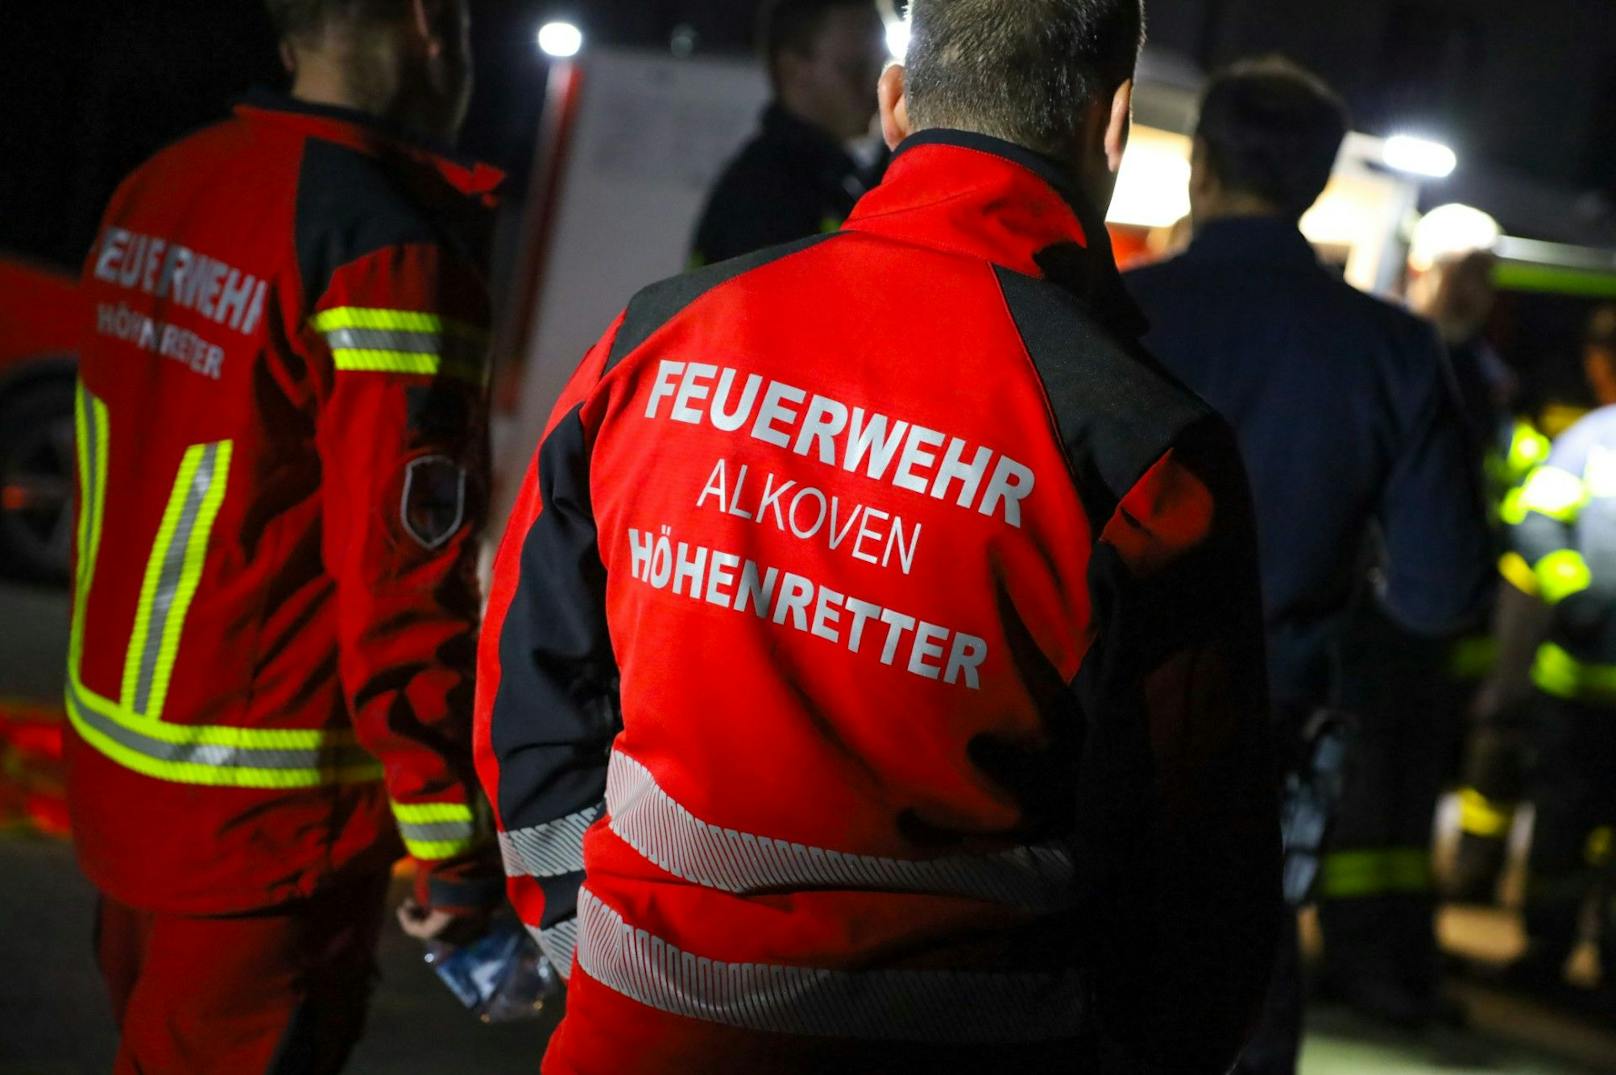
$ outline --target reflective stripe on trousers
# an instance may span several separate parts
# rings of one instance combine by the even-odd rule
[[[853,971],[776,964],[721,962],[684,950],[634,925],[584,887],[578,893],[579,927],[576,953],[579,967],[595,981],[635,1001],[661,1011],[748,1030],[857,1040],[950,1043],[1038,1042],[1075,1038],[1083,1034],[1086,988],[1077,972],[1053,974],[901,969]]]

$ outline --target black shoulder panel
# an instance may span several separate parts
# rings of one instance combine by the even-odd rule
[[[1046,390],[1078,491],[1096,533],[1108,523],[1122,497],[1186,430],[1212,415],[1211,409],[1143,352],[1106,331],[1073,295],[1057,285],[997,267],[995,271],[1012,318]]]
[[[753,270],[803,251],[834,237],[836,232],[814,236],[781,246],[773,247],[716,264],[653,284],[640,292],[631,300],[603,371],[608,372],[678,314],[708,292],[733,279]]]
[[[360,152],[332,142],[311,138],[306,142],[298,184],[295,231],[296,250],[305,296],[312,305],[326,290],[335,271],[343,265],[381,249],[405,243],[441,241],[439,231],[417,207],[379,161]]]

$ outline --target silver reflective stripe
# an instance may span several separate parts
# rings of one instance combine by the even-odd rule
[[[269,770],[329,770],[348,769],[374,765],[374,759],[361,746],[350,744],[314,749],[265,748],[217,744],[173,742],[144,734],[107,716],[83,695],[77,683],[69,682],[68,696],[80,719],[94,729],[125,748],[157,761],[191,764],[220,768],[239,768]],[[177,731],[184,725],[172,725]]]
[[[423,842],[450,842],[470,840],[475,834],[474,822],[468,821],[446,821],[444,822],[420,823],[398,822],[399,831],[405,840]]]
[[[632,925],[584,887],[577,897],[581,930],[576,952],[579,965],[591,978],[629,998],[660,1011],[756,1031],[853,1039],[963,1044],[1062,1040],[1079,1036],[1084,1029],[1085,985],[1078,974],[1025,974],[924,970],[877,970],[854,972],[775,964],[723,962],[695,955]]]
[[[163,645],[167,620],[183,576],[192,532],[215,475],[220,445],[216,443],[205,447],[199,460],[184,502],[179,520],[165,550],[161,571],[151,607],[133,705],[137,714],[147,714],[155,671]]]
[[[84,409],[85,477],[81,508],[87,515],[87,525],[84,531],[87,543],[92,541],[100,522],[96,516],[101,507],[99,461],[99,430],[95,412],[96,398],[80,385],[84,398]],[[88,555],[91,550],[80,548],[80,563],[81,587],[93,570],[93,561]]]
[[[486,354],[487,348],[483,342],[449,334],[396,330],[343,328],[324,333],[331,350],[369,350],[431,355],[452,353],[473,359],[479,358]]]
[[[508,876],[556,877],[584,870],[581,843],[585,832],[601,814],[603,806],[598,805],[551,822],[499,834],[499,840]]]
[[[575,917],[566,919],[547,929],[543,929],[530,925],[525,927],[544,955],[563,978],[570,977],[578,937],[579,920]]]
[[[915,892],[975,898],[1041,912],[1067,908],[1075,902],[1074,864],[1067,849],[1051,845],[1017,847],[1000,853],[924,859],[903,859],[842,852],[726,829],[704,822],[665,792],[641,763],[614,750],[608,769],[607,800],[611,830],[653,864],[680,878],[715,889],[743,895],[784,889],[833,888]]]

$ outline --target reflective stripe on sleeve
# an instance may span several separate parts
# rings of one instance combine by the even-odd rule
[[[851,971],[783,964],[726,962],[692,953],[633,925],[584,886],[579,893],[578,965],[592,979],[632,1000],[663,1012],[754,1031],[858,1040],[945,1043],[973,1043],[1049,1041],[1080,1037],[1085,1027],[1085,983],[1078,973],[1001,973],[973,971],[891,969]]]
[[[479,384],[487,380],[489,333],[473,326],[428,313],[375,308],[343,307],[319,312],[311,321],[312,327],[326,338],[337,370],[347,372],[370,372],[453,378]]]
[[[394,802],[391,807],[402,838],[410,854],[417,859],[438,860],[450,858],[470,850],[477,842],[477,821],[472,807],[464,803],[401,804]]]
[[[77,384],[76,397],[75,434],[80,496],[76,535],[77,553],[75,587],[69,644],[69,668],[75,672],[81,665],[84,622],[88,598],[92,586],[102,533],[109,434],[109,417],[105,404],[89,392],[81,382]]]
[[[1588,493],[1582,478],[1563,469],[1546,465],[1535,470],[1522,487],[1518,505],[1522,512],[1535,512],[1564,523],[1573,522],[1588,501]]]
[[[1430,852],[1427,848],[1405,847],[1334,852],[1323,857],[1319,891],[1322,898],[1330,899],[1349,899],[1396,893],[1418,893],[1428,891],[1431,886]]]
[[[1460,828],[1463,833],[1486,838],[1495,838],[1508,834],[1513,824],[1515,812],[1512,804],[1496,803],[1474,788],[1465,788],[1460,791]]]
[[[1554,643],[1546,643],[1538,649],[1532,675],[1533,681],[1539,689],[1552,696],[1571,701],[1583,700],[1606,701],[1616,700],[1616,666],[1582,662]]]
[[[1521,592],[1531,596],[1536,596],[1540,590],[1536,575],[1524,557],[1516,552],[1505,553],[1499,562],[1499,570],[1503,578]]]
[[[527,931],[560,976],[564,979],[570,978],[578,937],[579,921],[576,917],[564,919],[546,930],[530,925],[526,926]]]
[[[607,804],[611,831],[659,868],[688,881],[739,895],[803,888],[847,888],[925,893],[973,898],[1046,913],[1068,907],[1075,901],[1075,867],[1068,850],[1055,845],[1023,846],[992,854],[906,859],[843,852],[722,828],[702,821],[662,789],[643,765],[623,753],[613,751],[608,771]]]
[[[1543,601],[1551,605],[1560,603],[1567,598],[1590,587],[1593,581],[1591,569],[1580,552],[1573,549],[1560,549],[1541,558],[1533,569]]]
[[[582,841],[585,832],[602,815],[604,804],[598,805],[545,824],[499,833],[499,840],[507,876],[558,877],[583,870]]]

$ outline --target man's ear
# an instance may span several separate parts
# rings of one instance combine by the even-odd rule
[[[291,44],[284,40],[279,43],[279,55],[283,68],[287,74],[295,79],[297,72],[296,54]]]
[[[1131,114],[1134,83],[1130,78],[1118,87],[1112,98],[1105,134],[1104,147],[1109,169],[1114,174],[1119,173],[1131,131]]]
[[[908,114],[904,66],[895,63],[887,67],[877,85],[879,107],[883,136],[889,149],[895,149],[912,133]]]

